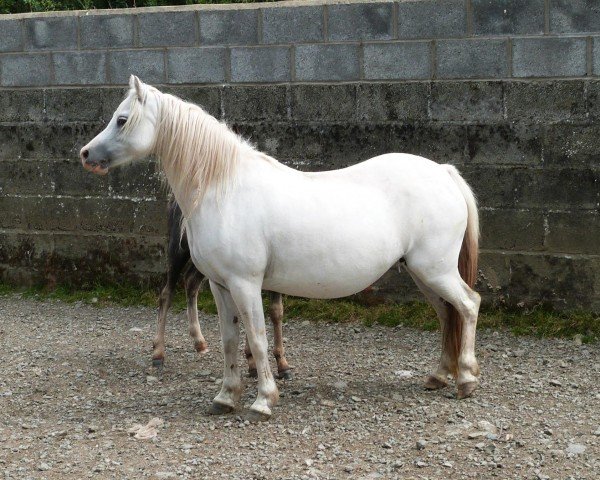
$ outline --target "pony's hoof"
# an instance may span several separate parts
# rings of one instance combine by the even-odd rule
[[[164,366],[164,359],[160,358],[157,358],[152,360],[152,365],[154,369],[161,370]]]
[[[210,350],[207,343],[205,341],[204,343],[200,343],[195,345],[195,348],[198,354],[203,355],[209,352]]]
[[[248,377],[253,378],[257,378],[258,376],[257,369],[249,369],[248,372]]]
[[[478,382],[472,381],[473,382],[468,382],[458,385],[457,394],[457,399],[464,399],[472,396],[472,395],[474,391],[478,386]]]
[[[214,401],[208,411],[209,415],[223,415],[228,414],[234,411],[234,407],[227,405],[215,402]]]
[[[445,387],[448,385],[447,382],[435,375],[429,375],[426,380],[424,384],[425,389],[432,390],[437,390]]]
[[[294,376],[291,370],[289,369],[278,373],[278,377],[279,379],[288,380],[293,380]]]
[[[254,410],[249,410],[244,416],[245,420],[247,420],[252,423],[266,422],[270,419],[271,415],[267,413]]]

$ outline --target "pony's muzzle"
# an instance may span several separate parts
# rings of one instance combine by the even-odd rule
[[[80,156],[83,167],[87,170],[100,175],[104,175],[108,173],[108,165],[109,163],[107,159],[97,160],[90,159],[90,150],[84,147],[80,152]]]

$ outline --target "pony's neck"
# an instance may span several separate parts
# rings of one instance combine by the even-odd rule
[[[154,149],[154,153],[182,210],[184,216],[188,217],[201,202],[207,192],[212,191],[219,197],[226,195],[227,191],[234,181],[241,154],[251,148],[226,126],[194,104],[188,103],[168,94],[159,94],[157,98],[159,103],[156,141]]]

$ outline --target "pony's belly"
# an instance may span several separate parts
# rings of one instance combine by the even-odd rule
[[[348,268],[342,268],[335,266],[316,265],[310,270],[303,270],[292,268],[275,268],[265,276],[263,283],[263,289],[300,297],[317,298],[338,298],[348,296],[359,292],[370,286],[391,268],[398,259],[394,260],[364,269]]]

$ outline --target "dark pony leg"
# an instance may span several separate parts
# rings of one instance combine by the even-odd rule
[[[248,376],[253,378],[257,378],[258,374],[255,361],[252,354],[249,343],[247,335],[246,334],[245,341],[245,355],[247,360],[248,366]]]
[[[158,326],[156,336],[153,343],[153,366],[160,368],[163,366],[165,353],[165,332],[167,313],[171,305],[172,296],[182,272],[188,263],[190,258],[189,250],[186,238],[180,239],[180,226],[182,215],[181,211],[175,201],[170,201],[168,211],[168,232],[169,230],[167,281],[159,297]]]
[[[197,302],[198,294],[204,277],[191,262],[185,275],[185,286],[187,301],[187,312],[189,323],[189,332],[194,341],[194,346],[197,352],[201,354],[208,352],[208,345],[201,331],[198,318]]]
[[[283,342],[282,319],[283,319],[283,307],[282,294],[268,291],[269,303],[269,316],[273,324],[274,332],[274,343],[273,354],[276,360],[278,368],[278,378],[289,380],[293,378],[292,373],[285,356],[285,352]],[[249,346],[247,337],[246,336],[245,353],[248,364],[248,375],[251,377],[257,377],[256,365]]]
[[[272,292],[268,292],[270,305],[269,308],[269,316],[273,324],[274,332],[274,343],[273,354],[276,360],[278,369],[278,377],[283,379],[290,380],[293,378],[292,373],[285,356],[285,352],[283,342],[283,332],[282,328],[283,312],[283,302],[281,293]]]

